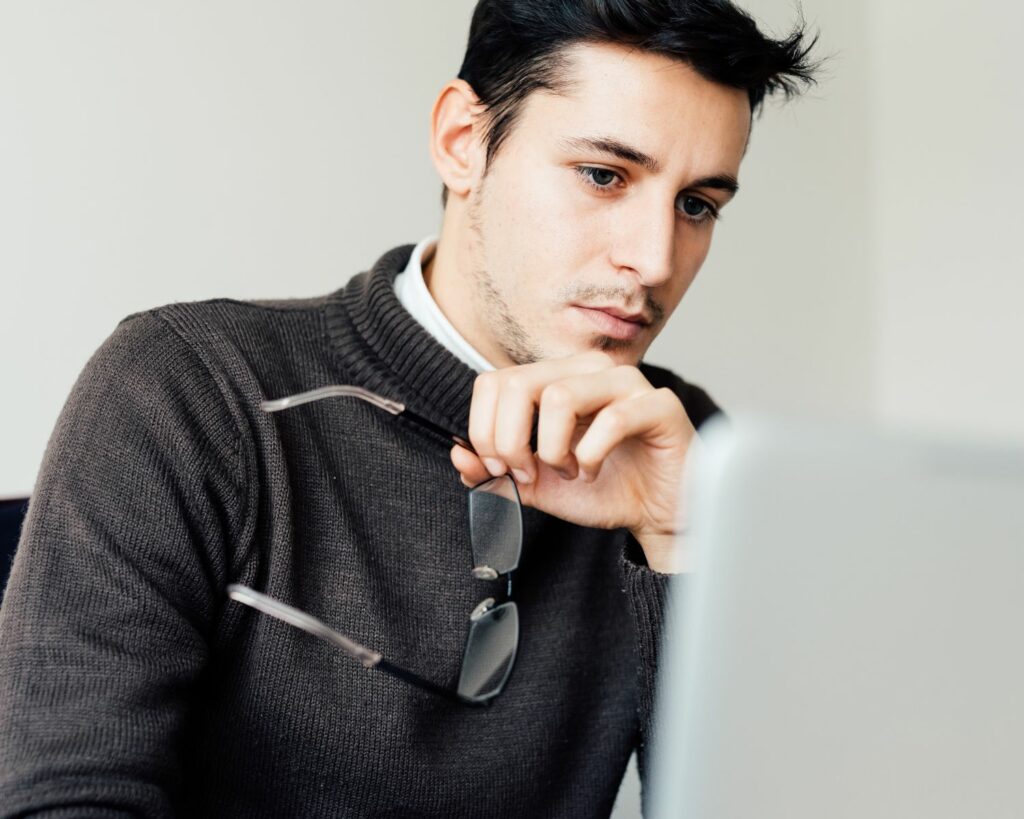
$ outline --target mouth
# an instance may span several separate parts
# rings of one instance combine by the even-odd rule
[[[572,305],[573,310],[604,335],[621,340],[631,340],[640,336],[651,322],[642,314],[629,314],[617,308],[606,307],[602,308]]]
[[[630,313],[623,309],[613,306],[606,307],[590,306],[587,309],[599,310],[621,320],[628,321],[644,325],[648,325],[652,322],[642,311]]]

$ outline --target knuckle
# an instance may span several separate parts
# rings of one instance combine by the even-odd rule
[[[563,383],[555,383],[547,386],[542,390],[540,399],[542,405],[557,408],[564,408],[570,406],[573,400],[573,394],[571,389]]]
[[[627,424],[627,419],[624,411],[615,407],[611,407],[602,412],[602,423],[606,430],[611,433],[618,433],[624,430]]]
[[[680,410],[685,411],[681,401],[674,391],[668,387],[662,387],[655,390],[655,396],[669,407],[678,407]]]
[[[632,385],[639,390],[644,389],[649,391],[653,391],[653,387],[642,373],[638,367],[627,364],[623,364],[615,367],[615,372],[618,377],[622,379],[623,383]]]
[[[495,380],[495,373],[489,371],[478,374],[474,380],[473,385],[473,390],[474,394],[480,394],[493,387]]]
[[[507,378],[504,385],[506,389],[515,392],[526,392],[529,387],[528,380],[523,374],[513,374]]]

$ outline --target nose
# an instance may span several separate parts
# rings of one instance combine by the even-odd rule
[[[649,288],[656,287],[668,281],[673,274],[677,221],[678,217],[673,207],[660,202],[654,207],[649,200],[645,202],[638,200],[625,208],[616,220],[616,234],[612,262],[619,269],[628,269],[633,271],[642,285]]]

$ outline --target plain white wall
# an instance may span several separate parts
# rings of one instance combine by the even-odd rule
[[[1024,443],[1024,253],[1022,249],[1024,166],[1020,155],[1024,139],[1024,110],[1020,50],[1024,37],[1024,6],[1004,0],[978,0],[968,5],[950,2],[891,2],[870,0],[870,39],[875,56],[867,79],[873,104],[872,149],[875,158],[869,207],[876,239],[874,365],[878,417],[906,426]]]

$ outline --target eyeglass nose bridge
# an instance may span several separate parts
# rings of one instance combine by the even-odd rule
[[[474,622],[478,620],[482,617],[495,605],[496,601],[494,597],[488,597],[479,603],[470,614],[470,621]]]

